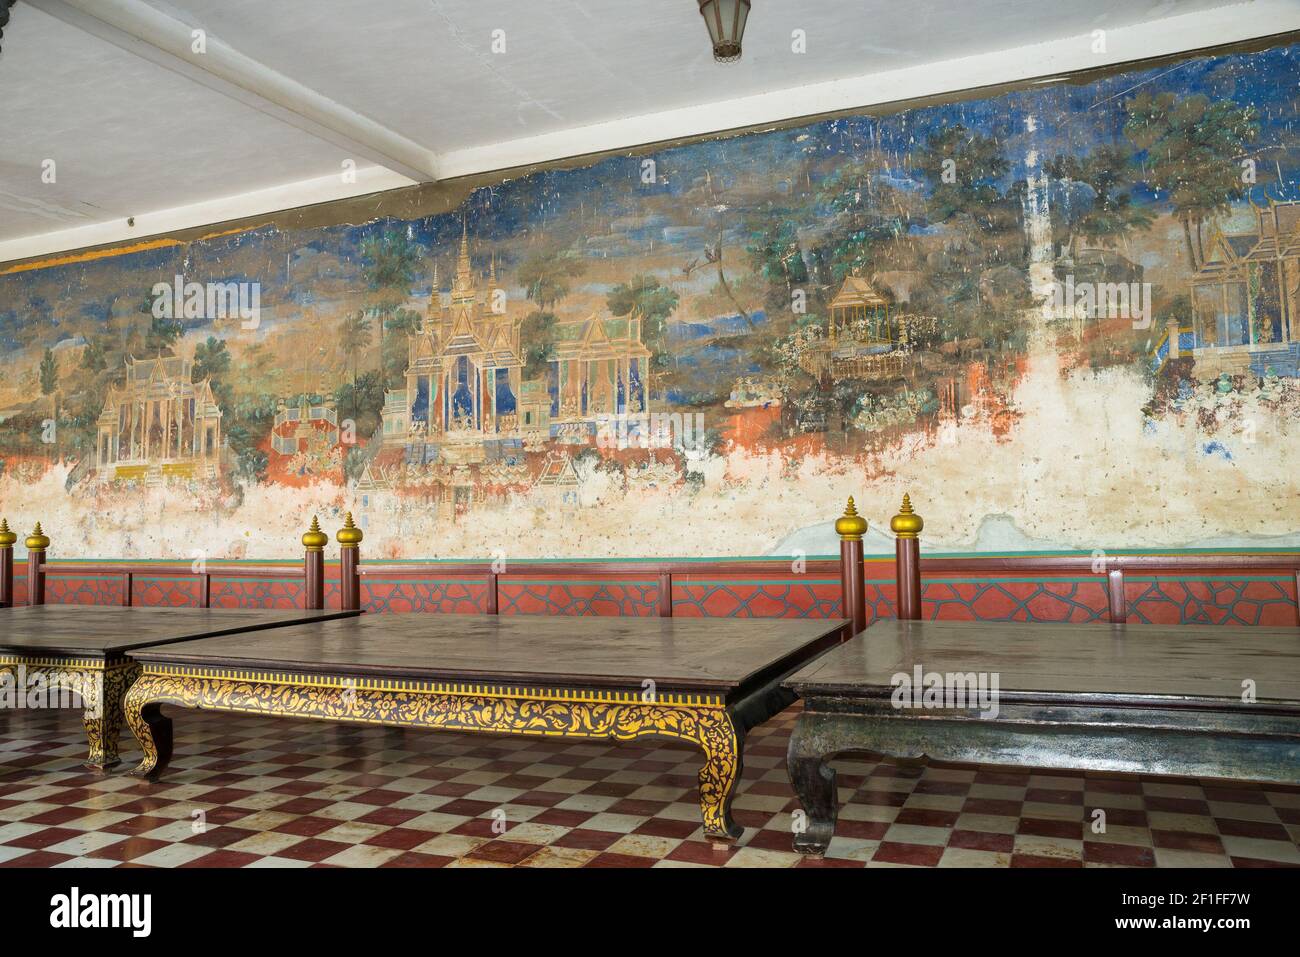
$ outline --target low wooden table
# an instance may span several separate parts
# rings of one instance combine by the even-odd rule
[[[279,629],[272,634],[189,641],[131,652],[144,671],[125,698],[126,720],[145,748],[138,772],[152,778],[163,772],[173,748],[171,722],[160,713],[163,704],[223,711],[449,730],[628,741],[646,736],[688,741],[702,749],[705,761],[699,775],[701,807],[706,834],[715,839],[736,839],[743,831],[730,817],[730,801],[741,771],[744,733],[795,700],[780,684],[792,671],[835,642],[845,622],[838,620],[747,620],[386,614]]]
[[[787,770],[807,816],[806,828],[795,834],[795,848],[806,853],[823,853],[832,838],[836,814],[835,773],[827,761],[845,752],[862,751],[908,758],[924,756],[949,761],[1245,779],[1300,784],[1300,629],[896,621],[881,621],[796,673],[785,685],[805,700],[789,745]],[[996,708],[956,693],[960,683],[949,675],[997,676]],[[896,674],[914,680],[920,668],[924,693],[927,673],[941,675],[942,701],[896,692]]]
[[[177,641],[265,629],[304,621],[355,616],[358,612],[296,610],[255,610],[181,607],[171,608],[59,604],[11,607],[0,618],[0,680],[12,683],[12,693],[27,694],[29,681],[40,681],[47,690],[76,694],[83,706],[83,721],[90,745],[87,767],[101,771],[119,762],[118,747],[124,694],[140,669],[126,654],[130,650]]]

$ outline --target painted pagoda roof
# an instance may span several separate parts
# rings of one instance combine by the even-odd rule
[[[874,308],[887,307],[887,302],[876,290],[869,281],[861,277],[851,275],[846,277],[840,290],[830,304],[831,309],[850,308],[858,306]]]
[[[1256,207],[1260,232],[1240,234],[1216,233],[1211,241],[1206,261],[1198,270],[1193,280],[1197,284],[1230,280],[1242,281],[1243,263],[1300,258],[1300,203],[1273,204],[1268,208]]]
[[[1258,217],[1260,236],[1267,237],[1282,234],[1293,233],[1300,228],[1300,201],[1282,202],[1270,201],[1268,208],[1255,207]]]
[[[650,353],[640,339],[640,325],[635,312],[620,317],[602,317],[596,312],[584,319],[558,321],[554,327],[552,342],[559,357],[565,359],[586,357],[603,358],[614,356],[648,357]]]

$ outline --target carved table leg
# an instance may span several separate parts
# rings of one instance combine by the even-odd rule
[[[698,773],[700,802],[705,834],[712,842],[731,842],[740,838],[745,830],[731,818],[731,804],[743,770],[743,731],[735,725],[726,711],[717,711],[722,719],[705,727],[700,742],[707,760]]]
[[[836,773],[828,762],[829,756],[808,715],[801,715],[797,721],[789,742],[787,760],[789,778],[807,817],[806,828],[796,831],[794,838],[794,848],[803,854],[824,855],[834,832],[837,813]]]
[[[126,721],[140,744],[143,752],[143,759],[133,773],[154,781],[166,768],[172,756],[173,744],[172,721],[161,714],[161,703],[149,699],[157,689],[155,680],[150,675],[137,680],[127,693],[123,709]]]
[[[103,771],[120,763],[118,745],[123,713],[123,702],[127,687],[138,673],[138,668],[128,667],[110,667],[101,672],[85,673],[82,680],[83,722],[89,744],[89,754],[85,764],[88,769]]]

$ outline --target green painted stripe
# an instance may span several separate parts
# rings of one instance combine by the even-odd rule
[[[1080,577],[1046,576],[1011,577],[991,576],[979,578],[939,578],[923,577],[922,581],[923,585],[934,584],[979,584],[1002,583],[1094,583],[1104,585],[1107,579],[1102,575]],[[1126,576],[1126,581],[1136,580]]]
[[[1290,582],[1293,578],[1288,575],[1248,575],[1232,574],[1216,576],[1184,576],[1180,575],[1142,576],[1125,576],[1125,582],[1226,582],[1247,581]]]
[[[212,583],[214,587],[220,583],[224,582],[243,583],[280,583],[301,581],[301,579],[291,578],[282,579],[268,578],[237,578],[222,576],[213,579]]]
[[[763,585],[840,585],[840,579],[779,579],[773,578],[751,579],[731,579],[693,579],[689,581],[675,581],[674,584],[679,587],[706,586]],[[868,580],[868,584],[877,583],[886,583],[872,580]],[[893,583],[894,579],[889,579],[887,583]]]
[[[564,579],[560,578],[542,579],[520,579],[510,578],[504,581],[499,581],[499,585],[580,585],[603,586],[614,584],[629,584],[658,585],[658,579]]]
[[[554,564],[651,564],[656,563],[705,564],[739,562],[766,562],[788,565],[795,555],[760,555],[756,556],[573,558],[512,559],[509,564],[542,566]],[[1300,547],[1288,548],[1132,549],[1102,549],[1108,557],[1142,556],[1185,557],[1226,555],[1275,556],[1283,558],[1300,558]],[[1095,552],[1083,550],[1054,550],[1010,552],[933,552],[923,550],[923,559],[1028,559],[1056,557],[1092,557]],[[177,567],[189,567],[189,560],[147,559],[54,559],[46,560],[51,566],[86,563],[129,566],[135,564],[173,564]],[[492,564],[494,558],[412,558],[408,559],[364,559],[388,565],[419,565]],[[252,559],[234,560],[212,559],[222,566],[292,566],[301,565],[300,559]],[[837,554],[799,556],[803,561],[839,561]],[[892,563],[892,555],[872,554],[865,557],[866,562]],[[326,564],[337,564],[335,559]]]
[[[486,587],[486,580],[481,578],[434,579],[429,578],[391,579],[375,579],[365,575],[363,584],[409,585],[418,584],[465,585],[469,584]]]

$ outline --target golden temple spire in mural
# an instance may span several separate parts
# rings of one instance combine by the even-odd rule
[[[463,228],[458,257],[456,272],[452,287],[452,299],[454,303],[471,302],[475,299],[476,293],[468,244],[467,221],[463,221]]]

